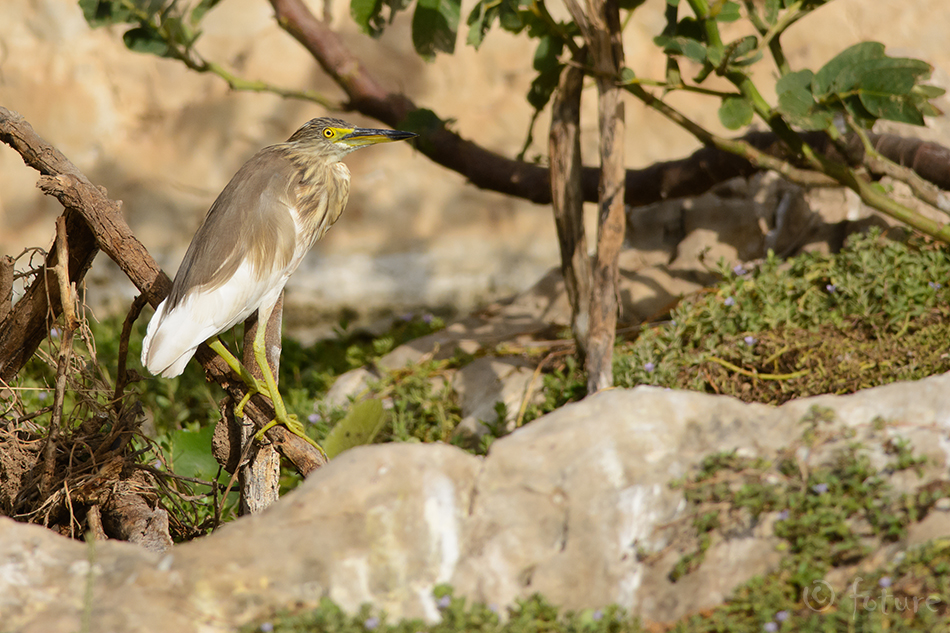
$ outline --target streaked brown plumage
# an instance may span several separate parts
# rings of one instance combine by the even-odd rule
[[[350,152],[368,145],[411,138],[416,134],[398,131],[357,128],[338,119],[316,118],[306,123],[285,142],[264,148],[243,165],[216,199],[188,248],[168,297],[156,310],[143,343],[142,363],[150,372],[167,377],[178,376],[201,343],[245,320],[257,309],[261,323],[266,323],[289,276],[296,270],[305,254],[340,216],[348,199],[350,172],[340,160]],[[276,409],[284,409],[275,388],[270,393]],[[263,328],[259,328],[258,337],[263,355]]]

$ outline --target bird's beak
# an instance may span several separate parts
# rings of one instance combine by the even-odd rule
[[[356,148],[381,143],[391,142],[408,139],[418,136],[414,133],[395,130],[383,129],[355,128],[351,132],[340,138],[337,142]]]

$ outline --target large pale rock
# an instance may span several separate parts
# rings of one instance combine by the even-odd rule
[[[366,447],[346,452],[265,513],[235,521],[209,537],[175,547],[163,556],[124,543],[108,542],[87,546],[34,527],[0,519],[0,621],[7,630],[53,633],[77,630],[87,604],[94,631],[223,631],[284,606],[313,606],[326,595],[351,611],[369,601],[393,616],[439,617],[431,590],[439,583],[451,583],[462,595],[500,606],[536,592],[567,608],[597,607],[616,602],[650,620],[667,620],[720,603],[736,585],[768,570],[777,560],[770,516],[726,532],[707,552],[706,563],[674,585],[667,577],[679,554],[667,528],[688,511],[680,492],[668,486],[710,452],[730,450],[769,457],[801,436],[801,420],[817,405],[834,411],[834,419],[821,428],[839,438],[814,450],[798,450],[803,466],[814,467],[832,458],[835,450],[858,441],[880,468],[886,464],[885,443],[895,436],[908,438],[914,451],[931,458],[922,476],[898,473],[890,479],[897,493],[945,477],[950,451],[950,375],[913,383],[895,384],[842,397],[826,396],[791,402],[779,408],[744,404],[730,398],[646,387],[607,391],[561,409],[496,442],[484,460],[445,445],[395,445]],[[945,503],[912,530],[908,541],[881,551],[883,556],[950,529],[950,513]],[[656,561],[640,560],[639,551],[664,553]]]

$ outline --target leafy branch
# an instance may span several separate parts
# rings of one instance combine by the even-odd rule
[[[341,109],[341,104],[317,92],[296,90],[276,86],[264,81],[243,78],[229,71],[220,64],[206,59],[196,50],[195,45],[201,35],[199,27],[201,18],[221,0],[200,0],[191,7],[183,6],[179,0],[173,0],[165,6],[149,10],[150,5],[132,0],[78,0],[88,23],[94,27],[115,24],[134,24],[123,35],[123,42],[132,51],[178,60],[191,70],[200,73],[210,73],[223,79],[232,90],[267,93],[289,98],[305,100],[317,103],[329,109]]]

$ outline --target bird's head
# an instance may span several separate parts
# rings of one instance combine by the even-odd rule
[[[334,118],[323,117],[311,119],[297,130],[287,142],[301,150],[328,156],[341,157],[357,149],[380,143],[392,142],[417,137],[415,133],[386,129],[361,128]]]

